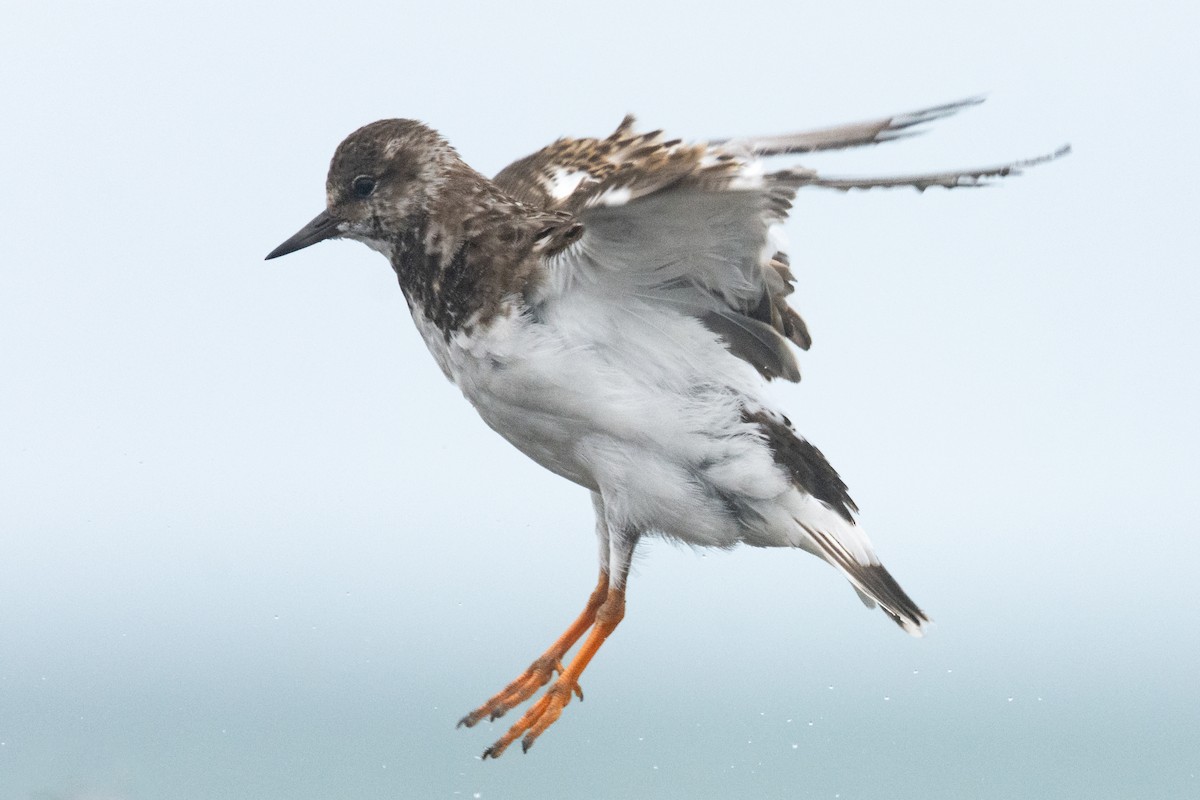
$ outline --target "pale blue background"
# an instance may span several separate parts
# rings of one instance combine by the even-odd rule
[[[1197,13],[1194,3],[496,4],[350,4],[27,4],[7,11],[0,35],[0,494],[0,800],[190,800],[194,798],[1192,798],[1200,796],[1197,451],[1198,190]],[[804,162],[840,174],[994,164],[1074,143],[1072,157],[985,191],[802,194],[790,227],[800,306],[816,337],[800,385],[777,388],[791,416],[847,478],[885,561],[939,624],[925,641],[911,640],[861,605],[835,572],[798,552],[697,553],[660,544],[647,547],[632,582],[627,620],[585,675],[586,694],[529,754],[477,761],[502,726],[456,732],[455,720],[514,676],[578,611],[594,579],[591,509],[585,493],[529,463],[481,424],[422,348],[387,263],[361,245],[333,242],[269,264],[261,257],[321,209],[327,160],[345,133],[380,116],[417,116],[442,130],[470,163],[489,173],[560,135],[607,134],[627,110],[684,138],[771,133],[921,107],[985,91],[990,101],[914,141]]]

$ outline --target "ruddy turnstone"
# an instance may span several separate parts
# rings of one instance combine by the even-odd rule
[[[637,133],[629,116],[607,138],[562,139],[512,164],[490,180],[466,165],[438,132],[412,119],[381,120],[360,128],[338,146],[328,172],[326,209],[266,257],[275,258],[332,238],[353,238],[386,255],[396,272],[413,319],[435,360],[494,430],[543,467],[592,491],[600,553],[599,580],[579,617],[516,680],[460,721],[464,727],[502,716],[554,679],[546,692],[483,756],[496,758],[519,737],[526,751],[580,690],[580,675],[624,616],[627,574],[639,538],[656,534],[707,548],[743,544],[804,549],[841,571],[868,607],[878,605],[902,630],[919,637],[929,619],[884,568],[860,525],[846,485],[824,456],[763,393],[765,380],[800,378],[792,346],[807,349],[811,342],[805,323],[786,302],[795,280],[774,235],[799,188],[962,187],[1005,176],[1067,152],[990,168],[885,178],[832,178],[798,166],[767,172],[763,158],[880,143],[911,135],[915,127],[981,102],[974,98],[910,113],[803,133],[686,143],[657,131]],[[581,648],[564,667],[564,658],[581,638]]]

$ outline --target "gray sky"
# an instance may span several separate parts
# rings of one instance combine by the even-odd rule
[[[108,800],[169,797],[796,797],[1003,797],[1032,788],[1055,797],[1181,796],[1198,791],[1196,537],[1198,198],[1196,8],[1188,3],[804,4],[702,5],[390,4],[26,5],[0,29],[0,152],[4,153],[0,263],[0,797]],[[268,264],[261,257],[321,209],[327,160],[346,133],[378,117],[418,117],[442,131],[470,164],[489,174],[560,135],[607,134],[627,111],[684,139],[774,133],[914,109],[983,92],[989,101],[910,141],[801,162],[838,175],[987,165],[1074,145],[1072,156],[986,190],[801,194],[788,227],[801,309],[816,342],[801,359],[804,383],[775,390],[791,417],[846,478],[883,560],[938,623],[928,640],[910,642],[814,559],[784,552],[697,553],[655,543],[637,563],[626,622],[584,676],[589,702],[572,707],[532,753],[481,766],[474,758],[501,730],[453,731],[453,721],[512,678],[579,609],[594,579],[591,509],[584,491],[540,470],[487,429],[423,350],[386,261],[356,243],[328,243]]]

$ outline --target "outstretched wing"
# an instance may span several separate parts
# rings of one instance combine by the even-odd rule
[[[797,188],[812,176],[805,170],[764,173],[755,159],[707,145],[665,139],[662,132],[636,133],[629,116],[607,139],[561,140],[505,169],[494,180],[503,190],[528,205],[570,214],[582,227],[582,236],[569,248],[571,268],[555,277],[568,283],[574,279],[598,283],[654,303],[664,303],[700,319],[723,338],[732,352],[755,366],[765,376],[799,380],[799,372],[788,342],[805,349],[812,343],[804,322],[785,302],[795,282],[782,249],[772,243],[771,229],[785,218]]]
[[[984,102],[984,97],[978,96],[949,103],[871,120],[796,133],[772,136],[713,140],[710,144],[766,156],[773,155],[794,154],[878,144],[918,135],[924,131],[914,130],[917,126],[950,116],[960,111]]]
[[[494,178],[497,185],[516,199],[533,207],[563,214],[565,233],[560,237],[548,229],[544,252],[567,251],[571,267],[554,277],[565,290],[574,279],[601,285],[653,303],[663,303],[700,319],[723,339],[732,353],[750,363],[765,377],[799,380],[799,372],[790,343],[807,350],[812,340],[802,319],[787,303],[795,282],[775,231],[788,213],[797,190],[804,186],[840,189],[906,186],[974,186],[986,179],[1020,173],[1020,169],[1062,154],[990,168],[888,178],[828,178],[800,167],[767,172],[762,157],[874,144],[914,135],[914,128],[981,102],[979,97],[957,102],[871,121],[782,136],[736,138],[698,144],[666,139],[661,131],[637,133],[629,116],[606,139],[562,139],[504,169]]]

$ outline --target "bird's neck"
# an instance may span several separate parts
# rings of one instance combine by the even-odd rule
[[[487,322],[502,310],[502,302],[515,292],[520,292],[532,268],[528,248],[520,247],[520,240],[530,238],[526,231],[533,226],[525,209],[502,193],[490,181],[464,166],[449,177],[427,209],[410,217],[392,251],[392,263],[410,307],[420,312],[448,338],[454,333]]]

